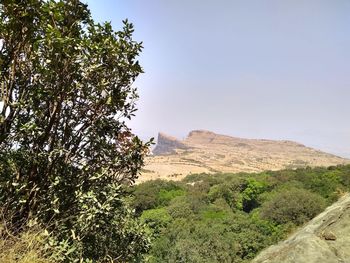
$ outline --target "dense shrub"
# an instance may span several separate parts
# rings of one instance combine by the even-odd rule
[[[171,201],[169,205],[168,204],[167,209],[169,213],[174,219],[177,218],[191,218],[194,214],[191,208],[191,201],[185,196],[179,196]]]
[[[153,209],[147,210],[143,212],[140,218],[142,222],[146,224],[152,229],[154,234],[159,234],[161,229],[165,227],[171,222],[172,218],[168,212],[165,208],[160,208],[156,209]]]
[[[295,189],[289,189],[285,191],[276,193],[273,198],[262,205],[261,212],[262,217],[266,219],[271,220],[276,223],[280,224],[284,224],[289,222],[293,222],[296,226],[304,223],[311,219],[325,208],[326,203],[324,199],[320,196],[307,190],[303,189]]]
[[[161,180],[151,180],[135,186],[133,190],[134,198],[133,206],[135,207],[137,213],[141,214],[143,210],[151,209],[167,205],[173,198],[183,195],[184,191],[179,183],[168,181]]]

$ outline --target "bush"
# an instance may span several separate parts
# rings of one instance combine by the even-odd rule
[[[134,196],[133,205],[137,213],[141,214],[143,210],[151,209],[167,205],[171,200],[177,196],[181,196],[185,193],[180,184],[172,181],[167,181],[156,179],[158,180],[153,180],[145,182],[134,187],[133,192]]]
[[[159,199],[159,202],[160,206],[164,206],[170,204],[168,203],[176,197],[183,196],[185,193],[185,191],[181,189],[177,189],[169,190],[161,189],[158,195]]]
[[[201,216],[203,220],[218,220],[227,218],[228,214],[228,212],[217,208],[218,207],[212,206],[206,209],[207,210],[202,211],[202,215]]]
[[[311,219],[319,213],[325,208],[326,204],[325,200],[320,196],[307,190],[303,189],[298,189],[294,188],[281,192],[276,193],[271,199],[262,205],[261,210],[261,217],[270,220],[278,224],[285,224],[291,222],[296,225],[300,225],[306,222]]]
[[[214,201],[219,198],[225,198],[223,199],[228,200],[232,199],[233,192],[232,194],[232,192],[227,184],[219,184],[211,187],[208,194],[208,197],[211,202],[215,202]]]
[[[168,206],[167,205],[167,209],[169,213],[174,219],[177,218],[190,218],[193,216],[193,212],[191,208],[191,204],[187,197],[183,196],[179,196],[172,200]]]
[[[160,233],[161,229],[165,227],[171,222],[172,218],[169,214],[167,210],[164,208],[160,208],[156,209],[153,209],[147,210],[143,212],[140,218],[142,222],[148,225],[157,236]]]

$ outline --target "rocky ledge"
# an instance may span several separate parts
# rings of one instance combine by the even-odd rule
[[[350,194],[346,194],[338,201],[329,207],[307,224],[300,230],[295,233],[288,239],[276,245],[270,247],[260,253],[251,263],[340,263],[350,263]]]
[[[187,146],[179,140],[174,137],[167,135],[163,133],[159,133],[158,136],[157,143],[156,147],[152,151],[154,155],[163,155],[172,154],[176,153],[176,149],[185,149],[190,148]]]

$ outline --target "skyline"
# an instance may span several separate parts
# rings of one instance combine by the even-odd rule
[[[121,29],[123,19],[128,18],[135,26],[134,40],[144,41],[144,49],[139,60],[145,71],[136,82],[140,96],[136,117],[131,121],[130,125],[135,133],[143,138],[156,137],[159,131],[182,139],[191,130],[202,129],[236,137],[264,139],[291,140],[334,154],[350,158],[350,126],[346,118],[350,112],[350,105],[347,101],[350,95],[350,30],[348,26],[350,22],[350,2],[344,1],[248,1],[173,1],[150,0],[146,3],[139,0],[109,0],[93,1],[87,1],[94,17],[98,22],[111,21],[115,30]]]

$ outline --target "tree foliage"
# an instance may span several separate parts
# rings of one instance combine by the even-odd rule
[[[292,189],[285,189],[285,191],[276,193],[272,199],[266,202],[262,207],[261,213],[262,217],[270,220],[279,224],[284,224],[290,222],[292,222],[297,225],[300,225],[308,221],[323,210],[325,207],[325,201],[323,197],[304,189],[290,188]]]
[[[138,210],[143,211],[141,217],[153,234],[153,239],[147,262],[249,262],[264,248],[286,237],[293,230],[309,220],[323,210],[326,205],[332,203],[342,192],[349,191],[350,171],[350,165],[326,168],[309,168],[293,170],[272,171],[255,174],[191,174],[179,182],[173,182],[158,180],[145,182],[136,186],[133,204]],[[168,203],[163,201],[171,199]]]
[[[137,58],[142,49],[142,44],[132,40],[133,25],[125,21],[122,31],[114,31],[110,23],[95,24],[86,5],[77,0],[59,1],[30,0],[26,1],[5,0],[0,2],[0,83],[1,87],[0,116],[0,203],[13,218],[14,227],[18,232],[28,219],[36,219],[39,223],[50,224],[50,230],[56,231],[59,239],[66,239],[75,245],[75,254],[85,258],[98,259],[108,257],[129,260],[147,249],[147,241],[142,236],[143,231],[126,204],[123,185],[132,184],[136,179],[149,145],[141,142],[125,124],[134,115],[136,108],[137,90],[131,85],[142,70]]]

